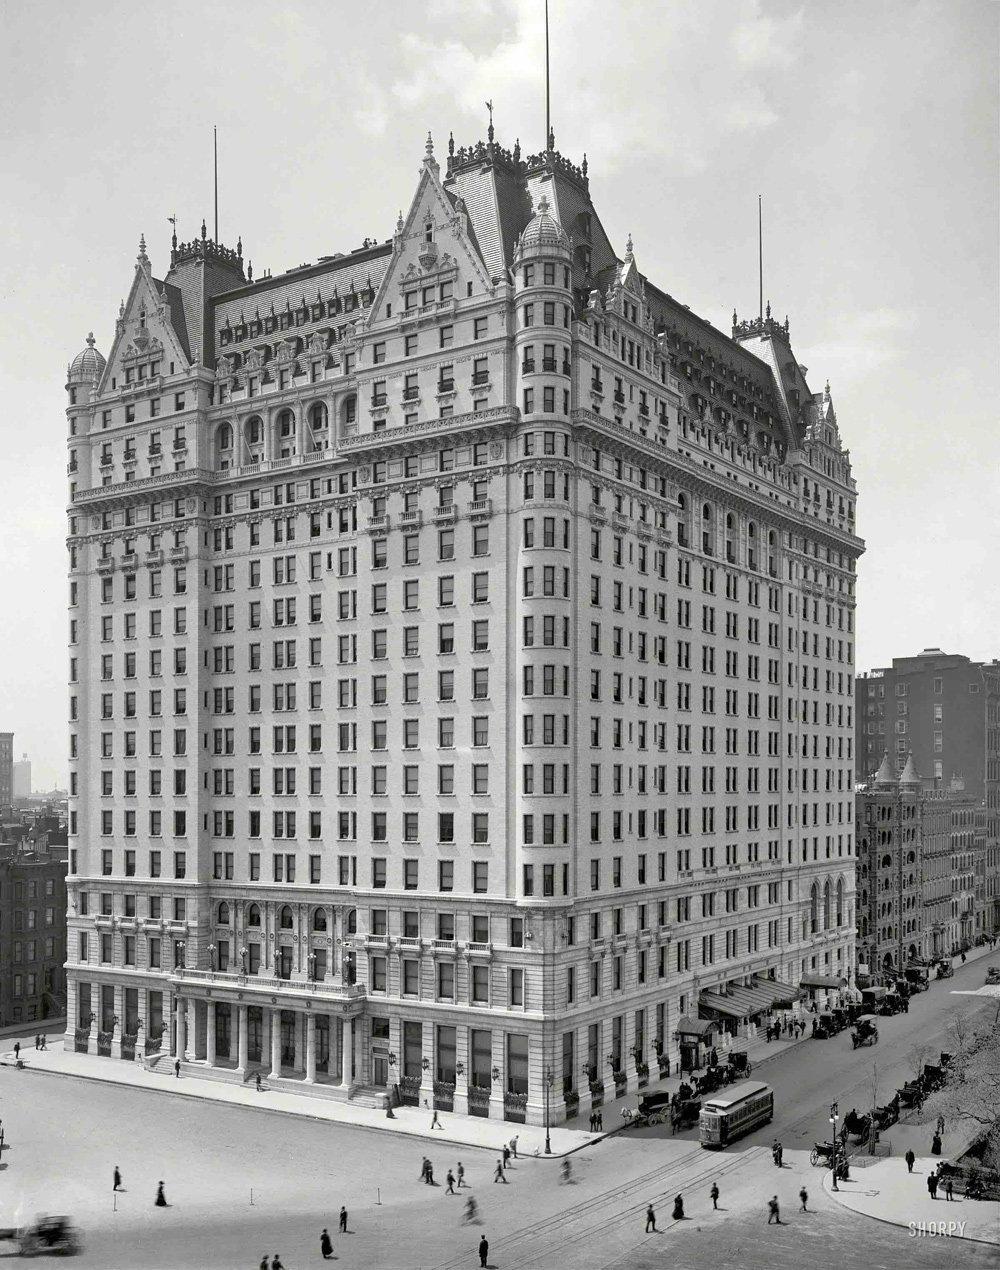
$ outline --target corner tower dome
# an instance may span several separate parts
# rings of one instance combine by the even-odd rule
[[[536,211],[518,240],[515,251],[515,264],[527,258],[538,256],[564,256],[568,261],[571,257],[571,244],[568,236],[559,223],[551,213],[548,198],[544,193],[538,202]]]
[[[96,349],[94,336],[92,332],[87,336],[87,347],[74,358],[69,368],[68,376],[71,381],[91,382],[100,377],[104,370],[106,363],[105,357]]]

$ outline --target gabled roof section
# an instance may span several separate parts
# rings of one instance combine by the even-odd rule
[[[471,216],[463,198],[445,189],[439,178],[439,165],[434,157],[432,137],[428,134],[423,163],[417,187],[407,217],[398,222],[393,241],[393,253],[379,286],[367,320],[369,325],[385,317],[385,305],[392,302],[393,292],[407,280],[418,286],[422,279],[438,273],[452,262],[471,267],[483,290],[491,290],[494,278],[503,274],[492,274],[475,235],[469,233]]]
[[[123,373],[127,362],[160,356],[179,364],[185,370],[191,365],[191,358],[187,343],[186,326],[178,296],[170,293],[176,290],[153,278],[145,246],[145,239],[141,238],[135,273],[127,301],[123,301],[116,324],[115,339],[100,381],[99,392],[104,392],[111,379]],[[175,325],[175,315],[181,326],[181,334]]]
[[[531,217],[531,203],[524,186],[519,145],[510,151],[495,143],[491,126],[489,141],[456,150],[453,137],[449,138],[448,166],[444,186],[453,199],[461,199],[469,216],[470,230],[492,279],[502,278],[512,262],[516,241]]]

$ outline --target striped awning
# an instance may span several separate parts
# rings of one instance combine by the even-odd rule
[[[800,999],[805,995],[802,990],[780,980],[754,976],[753,981],[754,988],[768,995],[772,1006],[784,1003],[790,1003]]]
[[[699,995],[699,1005],[710,1010],[735,1018],[742,1019],[767,1011],[771,1005],[771,1000],[767,994],[755,988],[749,988],[742,986],[734,986],[726,993],[709,990],[702,990]]]
[[[701,1037],[713,1031],[713,1023],[709,1020],[682,1017],[679,1022],[676,1035],[691,1035]]]

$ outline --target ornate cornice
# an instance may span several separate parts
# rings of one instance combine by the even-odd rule
[[[514,426],[519,422],[520,411],[514,406],[502,406],[441,419],[433,419],[378,432],[358,434],[352,437],[340,437],[337,451],[351,455],[362,451],[367,457],[380,450],[396,451],[409,449],[416,442],[432,439],[451,439],[459,433],[484,437],[494,432]]]

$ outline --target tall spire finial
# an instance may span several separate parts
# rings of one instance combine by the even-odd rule
[[[766,306],[766,316],[769,320],[771,316],[771,306],[769,300]]]
[[[86,340],[88,347],[94,347],[95,343],[95,338],[92,331],[88,333]]]
[[[450,131],[449,136],[448,151],[449,157],[453,157],[455,150],[453,131]]]
[[[148,258],[146,252],[146,244],[144,234],[140,233],[140,238],[138,256],[138,260],[144,263],[148,263]]]
[[[491,99],[485,102],[485,104],[489,113],[488,142],[492,143],[494,139],[493,112],[494,107]]]
[[[201,228],[201,235],[203,242],[207,237],[207,228],[206,223],[203,217]]]
[[[176,233],[177,218],[176,214],[168,218],[168,222],[172,224],[173,228],[171,243],[172,250],[176,252],[177,246],[177,231]]]
[[[238,239],[236,251],[238,258],[242,259],[242,241],[241,236]]]
[[[550,116],[550,72],[549,49],[549,11],[548,0],[545,0],[545,80],[546,106],[546,145],[548,150],[553,149]]]
[[[252,260],[248,262],[247,277],[249,282],[253,282],[253,271]]]
[[[626,259],[632,258],[633,254],[633,240],[630,232],[627,237],[626,248]]]
[[[431,131],[428,131],[427,138],[425,145],[425,158],[429,159],[433,157],[434,149]]]

